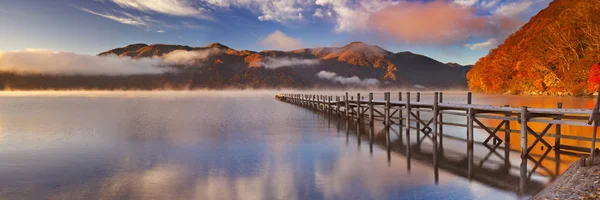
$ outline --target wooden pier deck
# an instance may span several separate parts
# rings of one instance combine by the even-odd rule
[[[367,99],[358,92],[355,99],[346,92],[344,96],[339,96],[308,94],[278,94],[274,97],[279,100],[340,117],[358,123],[365,123],[373,129],[376,120],[383,122],[384,145],[389,153],[393,147],[390,134],[393,130],[402,139],[409,141],[411,137],[416,137],[418,147],[424,139],[432,142],[433,153],[430,154],[433,167],[439,167],[440,156],[439,149],[443,149],[443,139],[453,137],[444,135],[444,126],[467,127],[465,144],[467,152],[465,177],[472,178],[476,163],[473,154],[473,147],[476,142],[484,146],[491,151],[485,159],[494,154],[501,156],[497,151],[503,149],[505,162],[509,162],[508,157],[511,151],[517,151],[520,155],[519,177],[510,180],[519,180],[519,191],[526,192],[527,184],[533,184],[529,181],[535,172],[541,169],[548,173],[558,174],[558,162],[556,172],[544,168],[541,164],[551,151],[555,150],[557,159],[562,152],[580,155],[587,154],[594,157],[598,122],[598,98],[594,109],[562,109],[562,103],[558,103],[556,108],[532,108],[523,106],[519,107],[472,104],[472,94],[468,92],[466,103],[443,103],[443,93],[433,92],[433,102],[426,102],[420,101],[420,93],[416,93],[416,102],[411,102],[411,93],[404,93],[398,92],[398,100],[392,100],[389,92],[384,93],[383,100],[374,99],[373,93],[369,93]],[[562,134],[560,125],[581,126],[592,126],[593,130],[590,137]],[[401,148],[406,149],[402,151],[409,161],[413,155],[423,158],[423,154],[416,154],[412,142],[407,142]],[[577,140],[591,142],[589,147],[562,145],[561,139]],[[466,118],[466,124],[450,122],[444,122],[444,115],[462,116]],[[520,149],[512,149],[510,145],[511,133],[519,133]],[[486,140],[475,142],[474,129],[483,129],[487,134]],[[546,147],[544,152],[538,155],[531,152],[537,144]],[[530,123],[545,123],[544,129],[537,131],[530,127]],[[491,119],[501,122],[493,125],[486,125],[482,119]],[[369,131],[369,138],[371,145],[376,137],[374,131]],[[519,129],[510,129],[511,122],[520,124]],[[485,179],[489,182],[494,178],[480,177],[477,179]],[[553,139],[553,146],[547,140]],[[534,165],[528,167],[529,161]],[[548,132],[553,128],[553,133]],[[504,137],[498,137],[503,133]]]

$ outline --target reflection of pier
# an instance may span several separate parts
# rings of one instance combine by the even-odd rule
[[[527,192],[526,187],[538,192],[545,184],[532,180],[532,175],[537,174],[554,179],[559,172],[560,155],[567,153],[580,155],[583,151],[594,155],[596,130],[598,123],[597,111],[598,101],[594,110],[582,109],[562,109],[560,102],[557,108],[536,108],[480,105],[471,104],[471,96],[469,92],[466,104],[442,103],[442,93],[435,92],[433,102],[426,103],[420,101],[420,92],[416,96],[416,102],[411,102],[410,93],[406,93],[405,100],[402,100],[402,93],[398,93],[398,101],[392,101],[389,93],[384,93],[384,100],[375,100],[371,92],[366,100],[357,93],[356,100],[346,93],[345,97],[317,95],[293,94],[284,94],[275,96],[280,100],[311,108],[346,119],[346,131],[351,123],[355,123],[357,135],[360,143],[360,136],[368,137],[372,148],[373,143],[383,145],[388,153],[388,159],[391,150],[404,154],[408,161],[407,166],[410,170],[411,159],[429,162],[434,166],[436,183],[438,178],[438,168],[499,188]],[[593,138],[561,134],[561,125],[589,126],[593,122]],[[443,139],[460,141],[466,144],[466,156],[459,150],[444,147]],[[443,133],[444,126],[466,127],[466,138]],[[561,139],[591,141],[589,148],[561,145]],[[444,115],[465,116],[467,124],[443,122]],[[553,150],[556,161],[556,169],[551,170],[541,164]],[[520,134],[520,149],[511,148],[510,137],[514,131]],[[474,132],[475,128],[484,130],[488,137],[482,141],[475,141]],[[510,160],[510,152],[520,153],[520,165],[513,167]],[[546,124],[542,130],[534,130],[529,124],[540,123]],[[375,121],[382,121],[383,127],[379,133],[375,132]],[[497,125],[490,127],[488,122],[480,119],[489,119],[499,121]],[[511,121],[521,124],[517,131],[510,128]],[[480,157],[475,156],[474,147],[480,148],[475,152],[481,153],[480,149],[485,150],[485,154]],[[366,122],[370,130],[362,130],[361,122]],[[532,152],[538,148],[542,150],[542,154]],[[518,173],[510,173],[512,169],[520,171]],[[497,167],[484,167],[491,164]],[[360,134],[368,131],[368,135]],[[548,138],[554,138],[549,143]],[[548,132],[553,128],[554,133]]]

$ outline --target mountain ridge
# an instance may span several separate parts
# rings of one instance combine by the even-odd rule
[[[243,64],[246,68],[257,67],[264,67],[266,61],[277,59],[309,59],[318,60],[320,64],[315,64],[311,67],[306,65],[292,68],[298,75],[292,75],[299,80],[307,80],[315,85],[336,85],[335,82],[319,80],[315,75],[321,71],[334,72],[340,76],[376,79],[390,86],[409,86],[417,85],[433,87],[466,87],[466,73],[471,67],[460,67],[456,65],[448,65],[426,56],[409,52],[401,52],[393,53],[378,46],[356,41],[340,47],[327,47],[305,48],[286,51],[278,50],[265,50],[258,52],[246,50],[237,50],[219,43],[212,43],[206,46],[198,47],[193,47],[182,45],[154,44],[147,45],[143,44],[133,44],[100,53],[99,55],[115,54],[134,58],[151,57],[160,57],[176,50],[194,51],[215,48],[225,50],[224,54],[216,55],[212,57],[235,68],[239,71],[244,71]],[[133,47],[142,47],[137,49]]]

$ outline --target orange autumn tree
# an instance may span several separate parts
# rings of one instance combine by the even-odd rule
[[[598,86],[600,83],[600,62],[596,63],[591,67],[588,78],[588,85],[587,87],[588,91],[596,91],[598,90]]]

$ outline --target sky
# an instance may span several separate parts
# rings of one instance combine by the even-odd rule
[[[0,53],[30,49],[47,49],[52,51],[94,55],[104,51],[135,43],[158,44],[176,44],[192,46],[204,46],[217,41],[234,49],[259,51],[268,49],[285,50],[330,46],[342,46],[355,40],[378,46],[393,52],[409,51],[428,56],[442,62],[454,62],[465,65],[473,64],[524,24],[533,16],[548,5],[549,0],[327,0],[117,0],[0,0]]]

